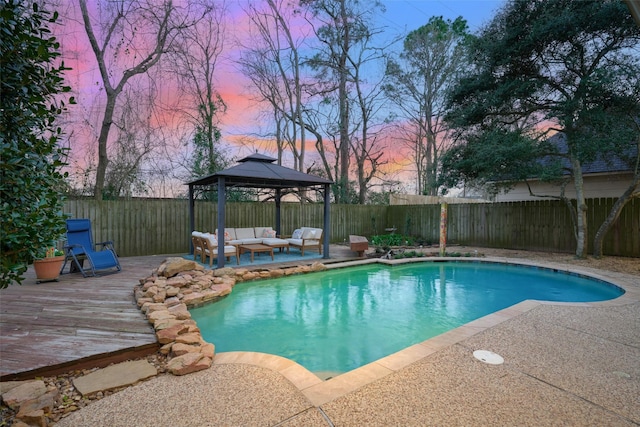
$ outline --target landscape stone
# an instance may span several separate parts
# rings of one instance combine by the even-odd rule
[[[233,268],[227,267],[222,267],[224,268],[217,269],[212,272],[215,277],[219,277],[227,275],[228,276],[232,276],[236,274],[236,273]]]
[[[190,333],[183,334],[177,335],[175,341],[176,343],[191,344],[199,344],[203,341],[199,333],[190,332]]]
[[[210,358],[204,356],[200,353],[188,353],[181,356],[175,357],[170,360],[167,365],[167,370],[175,375],[184,375],[202,370],[207,369],[211,366],[212,362]]]
[[[170,313],[165,306],[165,310],[161,311],[155,311],[150,314],[147,316],[150,321],[154,322],[158,320],[167,319],[172,319],[176,317]]]
[[[17,417],[24,420],[27,415],[36,411],[41,410],[48,413],[54,408],[55,402],[59,395],[57,388],[52,390],[48,391],[42,395],[34,399],[23,402],[22,403],[18,412]]]
[[[168,286],[166,289],[167,296],[170,297],[174,297],[178,295],[180,291],[178,290],[180,289],[172,286]]]
[[[142,310],[148,315],[156,311],[163,311],[167,309],[166,305],[164,303],[160,303],[154,302],[155,303],[150,303],[147,305],[143,305]]]
[[[179,257],[169,257],[162,263],[158,269],[158,275],[163,276],[169,278],[174,276],[183,271],[194,270],[199,268],[204,269],[204,267],[200,266],[197,262]]]
[[[225,296],[231,293],[232,291],[232,286],[229,285],[225,283],[221,283],[223,284],[218,284],[210,286],[210,290],[214,292],[215,296],[219,296],[220,297]]]
[[[23,402],[35,399],[47,393],[46,386],[42,380],[34,380],[32,381],[28,381],[2,394],[2,399],[7,406],[14,410],[18,410],[20,406]]]
[[[31,380],[24,380],[22,381],[10,381],[0,382],[0,395],[1,395],[16,387],[27,383],[33,381]]]
[[[138,307],[142,308],[142,305],[143,307],[145,303],[151,303],[153,299],[144,297],[142,298],[138,298],[137,303]]]
[[[177,320],[186,320],[191,318],[191,314],[190,313],[186,308],[187,307],[183,308],[179,307],[179,308],[174,310],[170,310],[170,312],[174,315]]]
[[[157,369],[151,364],[145,360],[138,360],[125,362],[110,366],[93,372],[82,377],[77,378],[73,380],[73,384],[82,395],[86,395],[133,384],[141,380],[157,375]]]
[[[186,333],[189,331],[189,326],[182,323],[180,323],[173,326],[160,330],[156,332],[156,336],[160,344],[166,344],[175,341],[178,335]]]
[[[171,350],[174,355],[179,356],[183,355],[187,353],[200,353],[202,348],[198,345],[193,345],[181,343],[178,342],[173,345]]]
[[[210,343],[204,343],[201,347],[201,353],[206,357],[213,359],[215,354],[215,348],[214,344]]]
[[[275,278],[280,277],[282,277],[284,274],[284,270],[280,269],[273,269],[275,270],[271,270],[271,277]]]
[[[153,301],[156,302],[161,302],[165,301],[166,297],[166,292],[163,288],[162,290],[159,290],[156,295],[153,296]]]
[[[169,297],[164,301],[164,305],[170,309],[174,306],[179,305],[180,305],[180,299],[173,296],[174,297]]]
[[[161,319],[153,323],[153,326],[156,331],[156,332],[176,325],[179,324],[183,324],[183,321],[176,318],[168,318],[166,319]]]
[[[47,427],[48,423],[44,411],[40,409],[41,410],[36,410],[31,412],[27,414],[23,414],[19,416],[15,416],[25,423],[24,425],[28,426],[32,426]],[[20,424],[14,423],[13,426],[16,426]]]
[[[169,286],[179,288],[186,286],[190,283],[190,280],[182,276],[176,276],[178,277],[173,277],[167,280],[166,285]]]
[[[182,301],[188,306],[202,302],[204,296],[203,294],[199,292],[194,292],[196,293],[192,293],[185,295]]]

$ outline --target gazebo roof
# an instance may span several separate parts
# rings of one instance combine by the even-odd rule
[[[274,163],[277,159],[257,153],[253,154],[240,160],[239,164],[224,170],[202,178],[187,183],[190,187],[195,186],[202,186],[216,184],[220,178],[224,178],[225,187],[269,188],[280,189],[287,188],[310,187],[320,185],[332,184],[332,181],[318,176],[308,174],[289,168]]]

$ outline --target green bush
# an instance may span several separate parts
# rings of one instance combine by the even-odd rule
[[[38,3],[18,0],[5,0],[0,8],[0,27],[2,34],[0,43],[0,171],[0,288],[5,288],[13,282],[21,283],[28,264],[39,254],[65,233],[65,219],[62,213],[64,199],[61,194],[65,190],[65,175],[60,171],[65,164],[65,150],[59,147],[58,140],[63,131],[56,125],[56,119],[64,109],[64,103],[56,96],[71,89],[63,85],[64,64],[57,65],[59,44],[48,28],[57,18],[57,14],[39,10]]]
[[[401,246],[407,245],[410,246],[414,244],[414,239],[409,236],[398,234],[385,234],[383,235],[376,235],[371,237],[371,244],[374,246],[386,247]]]

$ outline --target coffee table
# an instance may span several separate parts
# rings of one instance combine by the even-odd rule
[[[285,247],[288,255],[289,253],[289,243],[286,241],[281,242],[283,243],[273,243],[269,245],[271,247],[275,249],[279,249],[279,252],[283,252],[283,250]]]
[[[261,244],[248,244],[246,245],[242,244],[238,246],[239,254],[240,255],[249,251],[251,255],[251,261],[253,264],[254,258],[254,253],[267,252],[271,255],[272,261],[274,260],[273,248],[269,246]]]

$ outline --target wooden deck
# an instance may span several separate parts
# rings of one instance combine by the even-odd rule
[[[153,329],[134,302],[133,289],[140,279],[150,274],[167,256],[160,256],[121,258],[122,272],[84,279],[79,273],[61,275],[58,282],[37,283],[31,266],[22,285],[14,285],[0,291],[0,380],[23,379],[53,375],[87,367],[101,367],[116,362],[153,353],[159,348]],[[353,254],[347,247],[331,246],[331,261],[353,259]],[[241,264],[242,268],[258,269],[280,267],[298,262],[276,263],[255,267]]]
[[[122,272],[84,279],[79,273],[61,275],[58,282],[37,283],[31,266],[22,285],[13,285],[0,291],[0,380],[19,379],[50,375],[82,367],[104,366],[110,363],[155,352],[158,346],[153,329],[134,302],[133,289],[139,279],[147,276],[165,257],[159,256],[121,258]]]

